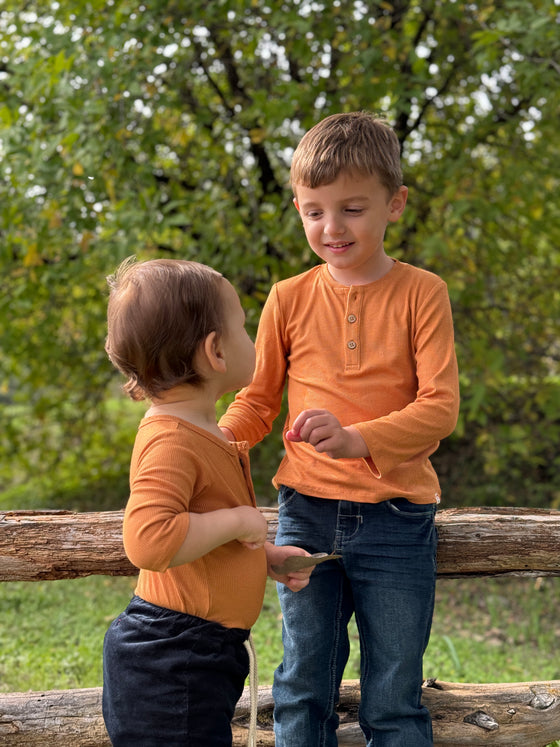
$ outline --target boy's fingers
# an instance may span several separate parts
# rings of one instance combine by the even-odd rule
[[[325,410],[313,409],[308,409],[300,412],[293,422],[291,430],[297,435],[299,436],[300,432],[303,427],[311,417],[318,415],[324,414]]]
[[[291,429],[286,432],[286,439],[293,442],[301,442],[303,439],[299,436],[299,432],[294,429]]]

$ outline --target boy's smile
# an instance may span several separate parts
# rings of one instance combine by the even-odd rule
[[[384,252],[383,241],[387,223],[397,221],[404,209],[408,190],[403,185],[393,196],[389,195],[376,176],[365,176],[342,173],[334,182],[314,188],[306,187],[298,184],[294,185],[295,196],[294,203],[300,214],[307,239],[312,250],[327,263],[330,274],[336,281],[349,285],[366,284],[380,278],[392,268],[392,261]]]

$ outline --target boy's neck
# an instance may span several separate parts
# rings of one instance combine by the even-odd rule
[[[377,262],[371,264],[365,268],[357,268],[353,269],[337,268],[328,263],[327,268],[330,275],[335,281],[343,285],[354,286],[365,285],[379,280],[389,273],[395,264],[394,260],[384,253],[383,253]]]

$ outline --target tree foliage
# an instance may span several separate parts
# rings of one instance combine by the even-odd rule
[[[388,231],[387,248],[392,255],[439,273],[448,283],[453,305],[462,384],[462,415],[457,434],[441,449],[437,462],[448,488],[448,501],[560,503],[559,461],[560,405],[558,320],[560,308],[560,208],[555,197],[558,189],[560,82],[559,5],[553,0],[378,0],[369,4],[356,0],[220,0],[214,2],[166,0],[140,5],[129,0],[48,2],[5,0],[0,16],[0,316],[1,322],[0,383],[6,416],[0,444],[7,466],[0,473],[6,488],[37,475],[48,482],[56,470],[102,479],[125,473],[129,454],[118,418],[106,408],[118,380],[104,357],[106,278],[126,255],[193,258],[219,268],[241,290],[254,327],[271,282],[307,268],[314,262],[292,206],[288,180],[291,151],[305,130],[328,113],[363,108],[383,113],[399,134],[410,197],[403,219]]]

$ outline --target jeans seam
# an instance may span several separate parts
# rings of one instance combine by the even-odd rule
[[[360,691],[368,681],[369,673],[369,659],[367,646],[365,644],[362,633],[358,625],[359,642],[360,648]],[[364,727],[361,722],[361,706],[358,707],[358,719],[363,732],[364,731]]]
[[[337,612],[335,620],[335,626],[333,646],[333,655],[330,662],[330,676],[328,706],[328,710],[322,724],[321,745],[325,746],[327,737],[326,728],[328,722],[333,716],[335,709],[335,694],[337,687],[337,666],[339,654],[340,636],[341,636],[342,608],[343,595],[339,585],[339,590],[337,608]]]

